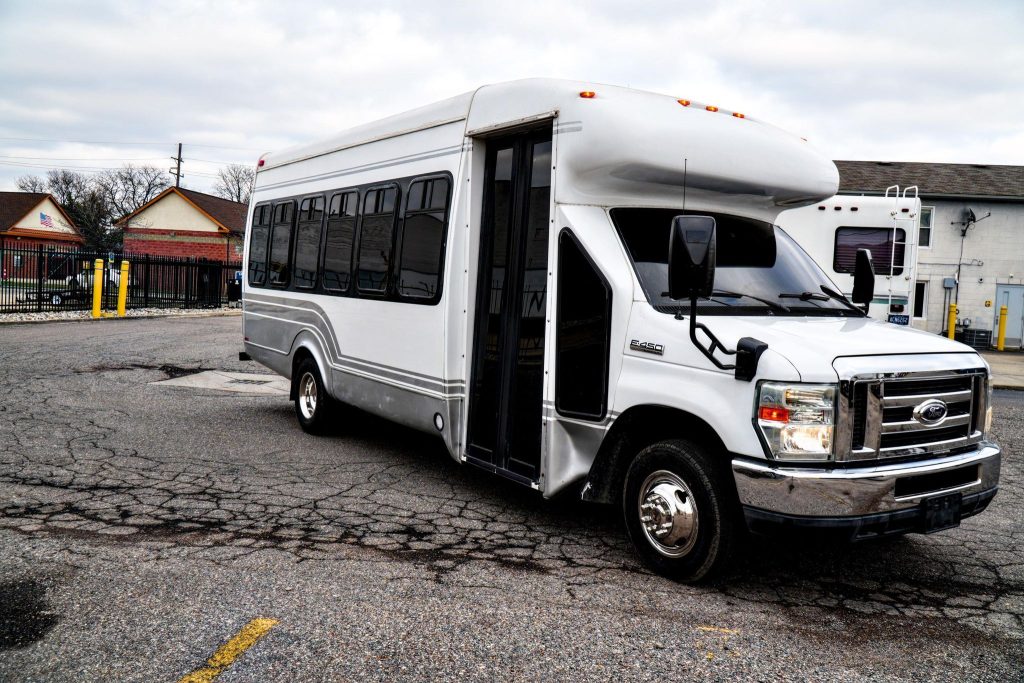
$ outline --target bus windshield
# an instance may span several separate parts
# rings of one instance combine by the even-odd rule
[[[611,210],[611,218],[628,252],[647,299],[658,311],[672,314],[689,309],[689,301],[674,301],[668,297],[668,248],[672,217],[686,213],[710,215],[716,219],[717,262],[714,283],[715,294],[697,301],[701,314],[758,315],[793,315],[864,316],[840,292],[838,288],[802,248],[780,228],[767,222],[732,215],[702,212],[686,212],[676,209],[616,208]]]

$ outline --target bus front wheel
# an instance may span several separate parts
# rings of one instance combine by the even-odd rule
[[[731,488],[723,470],[715,467],[711,455],[703,448],[686,440],[674,439],[654,443],[639,452],[628,469],[623,486],[623,510],[628,534],[639,556],[648,567],[660,574],[679,581],[691,583],[709,579],[721,572],[730,560],[739,529],[736,511],[729,495]]]

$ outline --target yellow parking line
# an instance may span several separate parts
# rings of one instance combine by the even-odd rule
[[[216,651],[207,661],[207,665],[181,678],[177,683],[208,683],[214,680],[240,656],[251,647],[273,627],[278,624],[278,620],[267,618],[256,618],[247,623],[238,633]]]

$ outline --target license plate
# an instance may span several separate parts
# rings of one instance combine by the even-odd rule
[[[910,319],[908,315],[890,314],[887,321],[893,324],[902,325],[906,326],[909,325]]]
[[[930,533],[960,526],[961,518],[962,493],[955,493],[926,499],[922,503],[924,510],[924,533]]]

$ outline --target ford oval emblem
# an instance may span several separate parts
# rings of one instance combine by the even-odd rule
[[[925,425],[935,425],[943,421],[946,417],[948,413],[948,408],[945,402],[938,399],[929,399],[916,406],[913,411],[913,418],[917,421]]]

